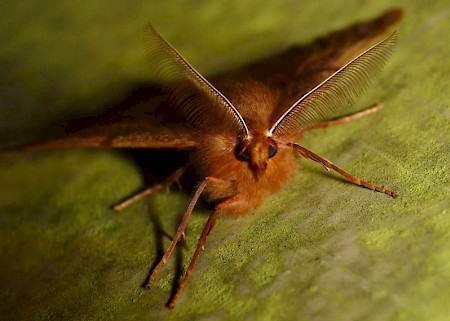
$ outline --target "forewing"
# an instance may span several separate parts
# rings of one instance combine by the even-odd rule
[[[195,130],[185,124],[174,113],[164,113],[166,103],[162,97],[147,97],[145,101],[130,103],[126,102],[97,116],[81,118],[67,121],[64,132],[56,138],[40,143],[26,146],[19,149],[32,150],[51,148],[63,148],[67,147],[74,148],[85,148],[89,147],[104,148],[175,148],[179,149],[194,148],[197,144]]]
[[[265,59],[238,70],[224,76],[236,78],[250,78],[264,84],[273,90],[280,91],[280,100],[275,108],[271,119],[273,124],[296,101],[335,72],[345,64],[393,32],[396,26],[403,17],[403,12],[399,10],[391,10],[377,18],[366,22],[359,23],[316,40],[312,43],[304,46],[296,46],[283,53]],[[327,115],[331,118],[336,115]]]

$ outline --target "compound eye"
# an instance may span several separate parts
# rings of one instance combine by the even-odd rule
[[[276,154],[277,153],[277,149],[274,146],[270,145],[269,146],[269,158],[273,158]]]
[[[243,160],[248,161],[251,159],[250,154],[248,150],[249,149],[244,149],[240,155]]]

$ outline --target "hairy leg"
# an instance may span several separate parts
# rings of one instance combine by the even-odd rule
[[[153,270],[148,279],[144,287],[150,287],[159,271],[164,265],[170,257],[177,244],[179,240],[184,234],[185,228],[186,230],[187,223],[194,208],[200,196],[204,190],[208,182],[206,177],[199,186],[196,191],[184,215],[175,235],[167,251]]]
[[[194,269],[198,259],[200,252],[204,245],[207,237],[213,228],[217,219],[220,214],[220,209],[225,206],[231,203],[235,202],[239,195],[236,195],[222,202],[215,207],[213,212],[208,219],[208,220],[200,237],[195,251],[188,268],[180,284],[172,298],[171,298],[167,304],[169,308],[173,308],[181,294],[189,279]]]
[[[173,183],[177,182],[180,177],[185,173],[187,167],[180,167],[163,182],[150,187],[126,199],[113,207],[114,211],[120,211],[124,209],[124,208],[149,195],[160,190],[165,187],[170,187]]]
[[[290,144],[296,150],[303,156],[314,161],[319,163],[329,170],[332,169],[340,174],[350,181],[357,185],[365,187],[372,190],[386,194],[395,198],[399,195],[395,191],[388,190],[383,187],[377,186],[373,184],[363,181],[341,169],[326,159],[319,155],[309,150],[304,147],[297,144]]]

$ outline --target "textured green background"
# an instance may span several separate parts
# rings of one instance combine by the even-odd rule
[[[108,206],[144,185],[138,166],[119,152],[94,150],[51,151],[32,154],[9,153],[0,155],[0,314],[3,320],[450,320],[449,117],[449,34],[450,6],[448,1],[403,0],[395,3],[406,11],[397,52],[384,73],[358,105],[362,107],[380,100],[388,107],[381,112],[354,123],[306,136],[304,144],[356,175],[400,192],[401,198],[394,199],[348,184],[307,160],[293,182],[254,213],[241,218],[220,220],[176,309],[170,311],[163,306],[170,295],[176,272],[175,257],[161,272],[151,291],[139,288],[157,254],[157,226],[172,236],[189,197],[180,191],[158,194],[116,215]],[[0,38],[0,136],[2,145],[29,141],[69,116],[92,111],[121,99],[131,85],[148,77],[141,39],[141,29],[149,19],[200,70],[206,74],[227,70],[356,22],[375,16],[392,5],[392,1],[254,1],[134,1],[7,1],[1,1]],[[179,253],[185,266],[209,212],[196,210],[187,229],[188,246]],[[170,239],[162,237],[166,248]]]

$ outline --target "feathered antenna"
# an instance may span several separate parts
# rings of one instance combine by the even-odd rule
[[[232,126],[236,130],[244,132],[246,138],[249,136],[249,130],[243,118],[238,111],[228,99],[197,71],[164,39],[158,33],[150,23],[145,31],[144,39],[146,50],[156,79],[167,91],[171,100],[175,106],[186,118],[191,124],[203,129],[213,129],[220,124],[225,124],[229,127]]]
[[[295,133],[301,133],[306,127],[319,122],[326,118],[331,113],[335,113],[354,102],[368,86],[373,78],[379,73],[392,53],[396,43],[398,33],[394,32],[388,37],[374,45],[349,62],[311,90],[299,99],[277,120],[269,131],[269,135],[278,136],[278,137]]]

